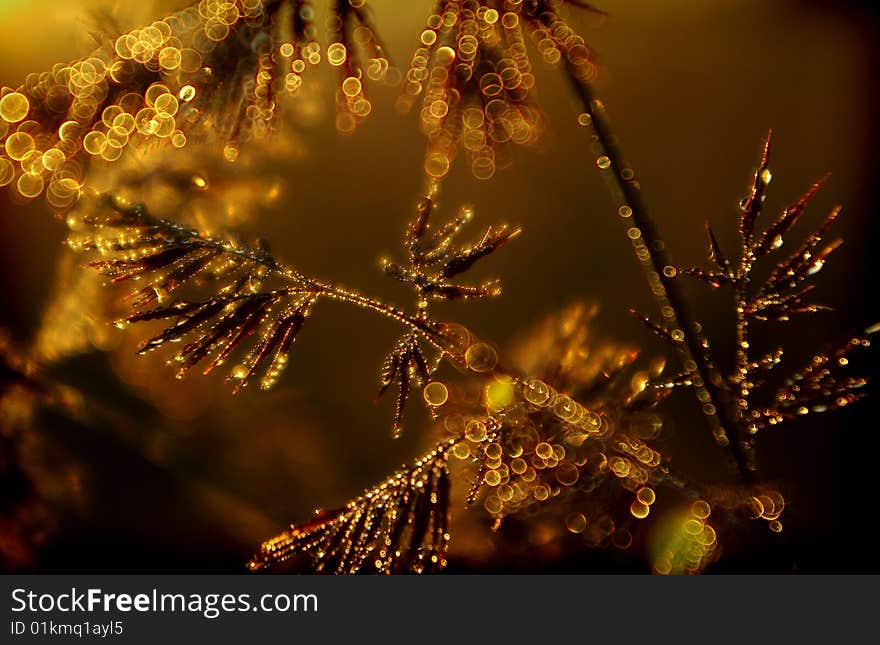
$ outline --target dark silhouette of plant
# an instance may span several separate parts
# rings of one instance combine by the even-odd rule
[[[40,409],[53,409],[70,416],[79,415],[79,396],[71,388],[57,385],[45,377],[34,360],[18,351],[0,329],[0,488],[3,492],[0,510],[0,562],[7,571],[32,566],[39,550],[51,537],[56,528],[56,509],[76,505],[80,502],[80,466],[44,439],[33,426],[33,419]]]

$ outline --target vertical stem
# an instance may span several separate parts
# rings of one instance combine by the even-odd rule
[[[597,165],[603,173],[635,251],[659,308],[663,323],[675,341],[675,348],[684,369],[690,375],[703,416],[717,442],[728,448],[743,479],[748,482],[754,481],[754,475],[741,442],[741,414],[719,370],[710,359],[707,342],[698,323],[689,314],[684,296],[675,280],[676,270],[669,260],[664,243],[647,211],[634,173],[624,162],[602,102],[596,98],[590,84],[579,77],[576,69],[569,63],[568,76],[586,111],[579,119],[582,125],[589,125],[594,135],[594,151],[597,156]]]
[[[748,367],[750,362],[748,336],[749,338],[749,323],[745,314],[746,296],[746,287],[745,280],[742,276],[746,274],[741,270],[735,285],[736,333],[736,345],[735,378],[739,390],[736,395],[740,401],[740,410],[747,409],[748,399],[750,392],[748,381]]]

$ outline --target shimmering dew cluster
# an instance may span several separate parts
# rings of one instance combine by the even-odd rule
[[[582,41],[556,13],[559,3],[510,1],[495,3],[473,0],[448,0],[439,3],[436,13],[430,15],[408,70],[399,104],[402,110],[409,110],[421,95],[421,125],[430,142],[425,161],[425,172],[436,180],[445,177],[460,146],[468,152],[473,175],[480,179],[490,179],[505,160],[500,156],[506,144],[533,144],[543,130],[541,115],[531,97],[535,81],[525,39],[529,35],[547,63],[556,63],[564,59],[579,67],[591,66],[587,49]]]
[[[605,482],[631,492],[633,496],[629,509],[631,515],[638,520],[647,517],[657,496],[650,484],[654,470],[661,464],[661,455],[639,439],[614,431],[617,424],[609,417],[588,409],[540,380],[532,379],[519,384],[510,395],[503,389],[512,380],[501,377],[494,379],[486,388],[485,401],[488,417],[459,420],[448,418],[446,425],[451,432],[463,432],[465,440],[454,447],[453,454],[460,459],[477,459],[481,465],[481,484],[489,490],[483,500],[484,507],[498,522],[506,516],[573,491],[592,491]],[[566,528],[573,533],[585,533],[585,539],[598,544],[617,536],[627,546],[632,541],[623,539],[609,514],[597,506],[594,526],[587,532],[587,516],[577,510],[565,519]],[[491,415],[503,411],[497,418]]]
[[[372,112],[372,105],[366,94],[365,81],[394,81],[389,61],[381,43],[366,13],[366,0],[350,0],[338,5],[336,14],[331,18],[331,30],[334,40],[327,48],[326,56],[329,63],[340,71],[341,81],[336,93],[337,109],[336,124],[338,131],[345,134],[353,132],[359,120],[367,117]],[[361,52],[367,60],[362,60]]]
[[[780,518],[785,506],[785,501],[783,495],[777,490],[770,488],[765,488],[755,492],[755,494],[747,498],[744,503],[751,517],[755,519],[759,519],[767,521],[770,529],[777,533],[781,532],[783,527]]]
[[[537,428],[529,425],[520,425],[508,436],[490,441],[486,421],[472,418],[467,424],[465,430],[466,443],[456,446],[455,455],[461,459],[473,454],[481,457],[483,466],[482,482],[489,490],[483,501],[485,509],[497,519],[538,502],[544,502],[558,496],[567,488],[575,485],[581,477],[580,468],[585,462],[563,442],[553,442],[543,441]]]
[[[716,531],[708,522],[712,510],[709,504],[701,499],[691,505],[686,511],[666,520],[665,525],[660,527],[655,543],[653,567],[654,572],[662,575],[677,574],[694,574],[702,572],[711,562],[716,553],[718,547]]]
[[[195,78],[204,74],[203,57],[216,43],[210,36],[219,36],[217,25],[223,23],[227,29],[248,10],[261,7],[260,2],[251,1],[238,3],[206,2],[142,29],[136,29],[99,48],[92,56],[68,65],[56,65],[51,71],[28,76],[23,86],[17,90],[4,89],[0,109],[0,139],[4,143],[0,161],[0,185],[15,183],[19,194],[30,199],[45,191],[50,204],[61,209],[70,207],[79,195],[86,169],[83,160],[89,156],[112,162],[118,160],[128,145],[147,145],[151,140],[166,139],[179,148],[186,143],[185,128],[197,120],[198,110],[182,109],[196,98]]]
[[[0,186],[12,185],[18,195],[27,198],[38,197],[49,186],[47,193],[51,204],[62,208],[71,205],[79,194],[83,172],[81,165],[74,160],[78,146],[75,121],[67,121],[62,131],[56,136],[48,135],[33,117],[36,112],[27,91],[3,88],[0,102]],[[87,105],[83,102],[68,105],[71,111],[86,111]]]
[[[203,0],[196,5],[107,42],[85,59],[30,76],[18,89],[4,88],[0,97],[0,186],[13,185],[20,196],[32,199],[45,191],[51,206],[67,210],[79,196],[91,158],[115,163],[131,145],[142,149],[164,143],[180,149],[193,137],[217,143],[226,162],[237,161],[243,142],[265,138],[278,117],[281,97],[296,94],[302,85],[305,69],[322,61],[321,48],[315,39],[314,11],[307,1]],[[363,0],[351,0],[336,6],[337,40],[328,51],[330,63],[345,70],[340,90],[343,112],[353,118],[369,115],[371,108],[363,93],[363,79],[383,77],[389,68],[373,30],[363,24]],[[353,47],[365,48],[372,54],[364,71],[352,53]],[[350,129],[347,117],[341,117],[340,129]]]
[[[547,409],[556,417],[565,424],[566,442],[579,447],[590,437],[598,438],[605,436],[612,431],[612,427],[608,419],[593,411],[589,410],[568,396],[559,392],[545,382],[538,379],[531,379],[524,382],[521,389],[523,399],[536,408]]]
[[[240,144],[250,139],[260,139],[266,135],[276,114],[275,93],[283,89],[280,68],[273,58],[276,37],[272,21],[264,13],[264,3],[259,0],[202,0],[197,6],[186,9],[144,29],[137,29],[117,39],[113,49],[136,77],[145,69],[158,75],[158,83],[172,95],[157,106],[151,104],[148,85],[143,95],[144,106],[136,114],[139,135],[168,138],[175,147],[183,147],[200,125],[199,135],[210,132],[223,140],[223,158],[233,163],[238,157]],[[158,39],[154,28],[168,37]],[[152,115],[147,108],[155,108]]]

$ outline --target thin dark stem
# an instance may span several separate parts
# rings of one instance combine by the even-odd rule
[[[669,260],[664,243],[643,202],[639,185],[632,171],[624,162],[602,102],[597,99],[590,84],[581,78],[573,67],[569,65],[567,74],[586,112],[581,121],[592,128],[597,150],[597,164],[605,177],[614,200],[658,306],[664,325],[674,340],[675,348],[684,369],[691,375],[695,392],[705,420],[717,441],[728,448],[743,479],[749,483],[755,479],[741,442],[741,416],[734,399],[726,386],[722,375],[708,355],[708,344],[701,331],[701,327],[689,313],[686,300],[675,280],[676,270]]]
[[[739,407],[743,410],[747,409],[750,386],[748,376],[748,370],[750,362],[749,343],[749,321],[746,315],[747,289],[745,273],[741,272],[737,278],[735,285],[736,341],[735,382],[739,388],[737,395],[741,402]]]

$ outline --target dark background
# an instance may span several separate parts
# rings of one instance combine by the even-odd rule
[[[52,535],[34,566],[37,571],[238,571],[258,541],[319,505],[336,506],[412,456],[429,440],[427,418],[416,411],[402,440],[389,440],[390,402],[373,405],[378,366],[397,331],[369,314],[330,303],[319,307],[300,339],[291,366],[273,393],[249,392],[233,400],[220,376],[175,382],[171,373],[132,356],[138,335],[119,334],[110,352],[82,356],[55,368],[53,375],[98,404],[84,423],[49,414],[38,419],[41,434],[76,464],[79,500],[59,512]],[[779,0],[609,0],[597,3],[613,14],[606,22],[583,16],[575,21],[604,64],[599,84],[628,158],[640,176],[646,199],[679,264],[700,264],[704,250],[703,222],[709,218],[728,249],[734,241],[735,206],[748,184],[762,136],[774,128],[774,179],[767,205],[771,212],[782,208],[827,171],[834,173],[801,226],[815,225],[834,204],[843,203],[845,216],[835,229],[847,242],[819,276],[819,296],[837,310],[767,333],[768,344],[783,333],[795,366],[824,342],[880,319],[876,298],[877,20],[870,3]],[[512,167],[481,184],[457,166],[445,187],[442,203],[447,213],[461,203],[475,204],[478,225],[503,220],[523,225],[526,233],[481,268],[504,279],[505,294],[494,302],[450,306],[440,311],[505,347],[549,313],[578,298],[602,303],[598,332],[656,353],[664,351],[626,312],[631,305],[651,312],[648,292],[588,152],[585,132],[573,122],[576,111],[561,75],[536,63],[539,94],[552,131],[538,151],[518,150]],[[322,116],[296,129],[305,156],[269,170],[287,180],[286,198],[271,216],[247,223],[249,231],[265,233],[277,252],[308,272],[405,304],[406,294],[376,271],[378,255],[397,252],[403,224],[422,189],[423,144],[415,117],[395,113],[393,88],[374,91],[374,112],[353,137],[340,137],[333,128],[330,72],[323,70]],[[805,420],[759,437],[760,472],[790,493],[781,543],[759,538],[747,549],[733,552],[712,570],[879,571],[880,560],[870,528],[880,498],[874,473],[880,454],[876,397],[842,411]],[[13,205],[6,190],[0,194],[0,324],[23,347],[30,340],[53,282],[56,255],[66,232],[41,200]],[[0,81],[15,86],[25,74],[86,53],[89,48],[83,6],[42,2],[0,4]],[[645,569],[640,554],[580,554],[554,561],[526,557],[475,562],[454,541],[453,569]],[[404,66],[428,9],[427,3],[375,0],[376,19],[396,61]],[[688,399],[674,401],[675,453],[679,466],[711,478],[723,464],[709,438],[700,446],[679,429],[701,422]],[[710,335],[730,337],[723,300],[696,287],[691,290]],[[117,3],[123,27],[152,20],[162,11]],[[864,370],[876,376],[876,357]]]

